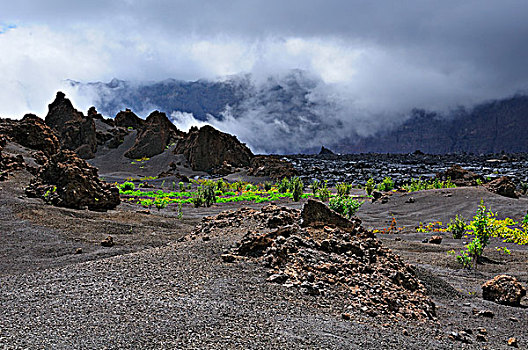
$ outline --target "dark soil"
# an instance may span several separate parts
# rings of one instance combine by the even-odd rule
[[[51,207],[38,199],[28,199],[23,192],[32,175],[21,170],[0,185],[0,348],[10,349],[21,348],[201,348],[274,349],[293,348],[338,349],[506,349],[509,337],[516,337],[521,348],[528,348],[528,318],[526,297],[518,308],[500,305],[482,299],[480,285],[500,272],[514,275],[526,287],[528,283],[528,247],[502,243],[495,238],[485,252],[486,261],[475,271],[462,270],[446,251],[462,249],[467,239],[455,240],[446,235],[440,245],[421,242],[431,234],[416,233],[414,229],[419,223],[439,220],[446,222],[456,214],[473,216],[480,199],[500,217],[508,216],[520,221],[528,208],[528,198],[513,199],[499,196],[479,188],[462,188],[391,195],[387,202],[364,203],[358,214],[367,229],[382,229],[388,227],[393,217],[403,229],[399,234],[377,234],[384,245],[416,267],[418,276],[436,305],[437,320],[421,322],[370,316],[355,308],[338,290],[317,296],[300,294],[297,289],[267,282],[267,268],[250,259],[227,264],[219,257],[242,239],[242,233],[228,233],[204,238],[189,239],[191,232],[203,217],[247,206],[258,209],[264,206],[245,203],[214,205],[208,209],[184,206],[182,221],[171,208],[149,211],[124,203],[107,213]],[[116,244],[112,247],[101,247],[100,242],[110,235]],[[504,256],[495,250],[495,246],[506,246],[513,253]],[[303,204],[284,201],[278,204],[300,209]],[[486,330],[482,341],[478,336],[480,326]],[[449,338],[451,332],[457,332],[458,341]],[[493,317],[484,317],[483,310],[490,310]],[[343,320],[343,309],[351,316]],[[406,202],[411,195],[415,203]]]

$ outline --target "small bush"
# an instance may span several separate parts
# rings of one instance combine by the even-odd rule
[[[330,190],[329,190],[327,185],[327,181],[325,181],[323,185],[320,186],[317,192],[317,194],[320,200],[324,202],[328,201],[329,200],[331,195]]]
[[[454,220],[452,218],[448,226],[448,230],[452,232],[454,240],[455,239],[461,239],[463,235],[465,232],[467,224],[466,225],[465,219],[457,214]]]
[[[293,177],[290,182],[290,184],[292,191],[293,200],[296,202],[300,200],[303,193],[304,185],[303,181],[298,177]]]
[[[278,190],[281,193],[286,193],[290,190],[291,186],[290,180],[286,178],[283,178],[281,182],[277,184]]]
[[[390,190],[394,189],[394,181],[389,177],[385,177],[382,182],[383,183],[378,184],[377,187],[378,191],[384,192],[388,191],[392,191]]]
[[[351,198],[343,197],[334,197],[330,199],[329,205],[330,209],[335,211],[348,218],[354,216],[357,211],[363,203],[363,201],[359,201]]]
[[[120,187],[122,191],[131,191],[135,190],[135,184],[131,182],[124,182]]]
[[[317,180],[314,180],[310,186],[312,190],[312,192],[314,196],[316,195],[318,191],[321,186],[321,182],[316,179]]]
[[[365,188],[367,195],[371,195],[374,189],[375,183],[374,179],[372,178],[370,178],[366,183]]]
[[[338,183],[336,187],[338,196],[341,197],[345,197],[349,196],[351,191],[352,185],[348,183]]]

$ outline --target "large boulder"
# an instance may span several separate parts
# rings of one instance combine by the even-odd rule
[[[176,142],[179,138],[183,137],[184,133],[177,129],[175,125],[170,121],[164,113],[157,111],[153,111],[147,118],[140,131],[138,132],[134,146],[125,153],[125,156],[132,159],[136,159],[146,157],[150,157],[162,153],[171,143]]]
[[[444,181],[449,179],[457,186],[476,186],[480,182],[484,181],[484,178],[480,175],[462,168],[460,165],[453,165],[452,167],[441,173],[437,173],[436,176],[439,179]]]
[[[515,277],[507,275],[498,275],[486,282],[482,286],[483,299],[506,305],[515,306],[519,306],[521,300],[526,294],[526,289],[519,283]]]
[[[361,226],[361,221],[358,217],[351,220],[347,219],[331,209],[322,202],[310,199],[305,204],[301,213],[301,226],[306,227],[310,226],[315,227],[322,227],[327,226],[341,229],[347,232],[353,232],[355,228]]]
[[[247,174],[251,176],[262,177],[269,177],[273,179],[278,180],[284,178],[288,178],[299,175],[290,162],[281,159],[275,156],[269,155],[259,155],[251,158],[249,169]]]
[[[45,120],[46,124],[57,131],[62,148],[79,152],[81,157],[85,159],[93,158],[97,148],[96,128],[92,117],[82,115],[84,114],[74,108],[70,100],[66,98],[64,93],[58,92],[54,101],[49,106],[49,110]]]
[[[71,208],[80,209],[87,208],[91,210],[106,210],[115,208],[120,202],[119,192],[117,188],[98,179],[98,170],[79,157],[74,152],[67,150],[61,150],[57,154],[53,155],[45,165],[41,167],[36,177],[26,189],[26,195],[33,197],[38,197],[53,205]]]
[[[215,168],[225,167],[225,162],[233,167],[246,167],[250,165],[253,154],[247,146],[239,141],[236,137],[219,131],[208,125],[198,129],[192,127],[187,136],[178,142],[174,151],[175,154],[184,154],[193,170],[214,172]]]
[[[490,182],[485,185],[488,190],[499,195],[512,198],[518,198],[518,194],[516,192],[516,187],[509,177],[505,176],[496,179]]]

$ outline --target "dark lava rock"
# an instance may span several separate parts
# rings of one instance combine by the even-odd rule
[[[206,125],[199,129],[193,127],[186,136],[178,142],[174,151],[175,154],[184,154],[193,170],[214,172],[215,168],[223,167],[225,162],[234,167],[246,167],[250,165],[251,158],[253,158],[253,154],[247,146],[239,141],[236,137],[219,131],[210,126]]]
[[[518,194],[515,191],[517,186],[512,182],[510,178],[506,176],[503,176],[490,182],[485,185],[488,190],[499,195],[512,198],[518,198]]]
[[[304,206],[301,216],[302,221],[301,224],[304,227],[308,226],[319,227],[326,226],[337,227],[348,232],[352,232],[357,227],[361,225],[361,221],[358,217],[351,220],[347,219],[331,209],[322,202],[311,199],[310,198]]]
[[[331,150],[323,146],[322,146],[320,151],[319,154],[320,155],[334,155],[335,153]]]
[[[42,151],[46,157],[48,157],[56,153],[60,147],[59,141],[53,130],[46,125],[42,119],[32,114],[26,114],[20,121],[6,119],[0,121],[0,133],[9,136],[11,140],[25,147],[35,150]]]
[[[441,243],[443,239],[443,237],[441,236],[436,235],[432,236],[429,240],[428,243],[435,244],[441,244]]]
[[[449,179],[457,186],[477,186],[477,180],[484,181],[484,178],[480,175],[474,173],[463,168],[459,165],[454,165],[442,173],[437,173],[436,176],[438,179],[445,181]]]
[[[111,236],[107,236],[105,239],[100,242],[101,246],[106,247],[111,247],[115,245],[115,244],[112,237]]]
[[[55,100],[49,106],[49,110],[45,120],[46,124],[57,131],[62,148],[75,151],[80,151],[80,156],[85,159],[93,158],[97,148],[97,142],[96,131],[94,121],[91,117],[84,116],[83,113],[74,108],[70,100],[66,98],[64,93],[58,92]]]
[[[515,306],[519,306],[521,300],[526,294],[526,289],[519,283],[515,277],[507,275],[497,275],[492,279],[484,283],[482,286],[483,299],[506,305]]]
[[[252,176],[261,177],[269,177],[276,180],[279,180],[283,178],[290,178],[298,175],[298,173],[290,162],[283,160],[276,156],[268,155],[259,155],[252,158],[250,162],[249,168],[248,175]]]
[[[117,188],[100,180],[97,169],[78,157],[74,152],[66,150],[61,150],[57,154],[53,155],[45,165],[41,167],[39,171],[26,190],[27,196],[43,198],[48,203],[58,206],[80,209],[86,207],[91,210],[106,210],[115,208],[120,202],[119,192]]]
[[[133,159],[137,159],[145,157],[150,157],[162,153],[171,143],[175,142],[185,134],[178,129],[167,117],[166,114],[158,111],[154,111],[149,115],[145,121],[145,123],[137,135],[135,143],[125,154],[126,157]]]
[[[129,128],[129,127],[137,130],[142,129],[145,124],[145,120],[140,118],[129,109],[124,110],[126,111],[120,111],[116,116],[114,120],[116,126],[120,127]]]

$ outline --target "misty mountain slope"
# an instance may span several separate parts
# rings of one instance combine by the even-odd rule
[[[401,111],[383,116],[371,115],[355,106],[352,98],[342,102],[342,96],[336,95],[331,86],[301,70],[293,70],[285,74],[269,77],[258,82],[251,75],[232,76],[221,81],[211,81],[203,80],[188,82],[170,79],[161,82],[137,84],[115,79],[108,83],[71,83],[78,93],[94,96],[93,103],[102,114],[112,117],[120,110],[130,108],[143,116],[155,109],[165,111],[178,126],[182,127],[181,112],[189,113],[187,122],[199,124],[208,123],[220,130],[236,135],[257,153],[315,153],[324,145],[340,153],[374,152],[385,153],[407,153],[419,149],[427,153],[471,152],[475,153],[514,152],[528,152],[528,134],[523,130],[528,130],[528,96],[519,96],[482,104],[470,109],[459,109],[447,116],[421,110],[413,110],[407,118]]]
[[[423,111],[414,111],[413,116],[400,126],[389,132],[379,133],[375,136],[366,138],[356,142],[352,140],[346,140],[340,144],[340,151],[353,153],[360,152],[378,152],[409,153],[418,149],[424,152],[436,154],[459,152],[486,153],[511,152],[528,152],[528,96],[516,96],[511,98],[478,105],[470,111],[460,112],[449,118],[442,118],[434,113],[427,113]]]

